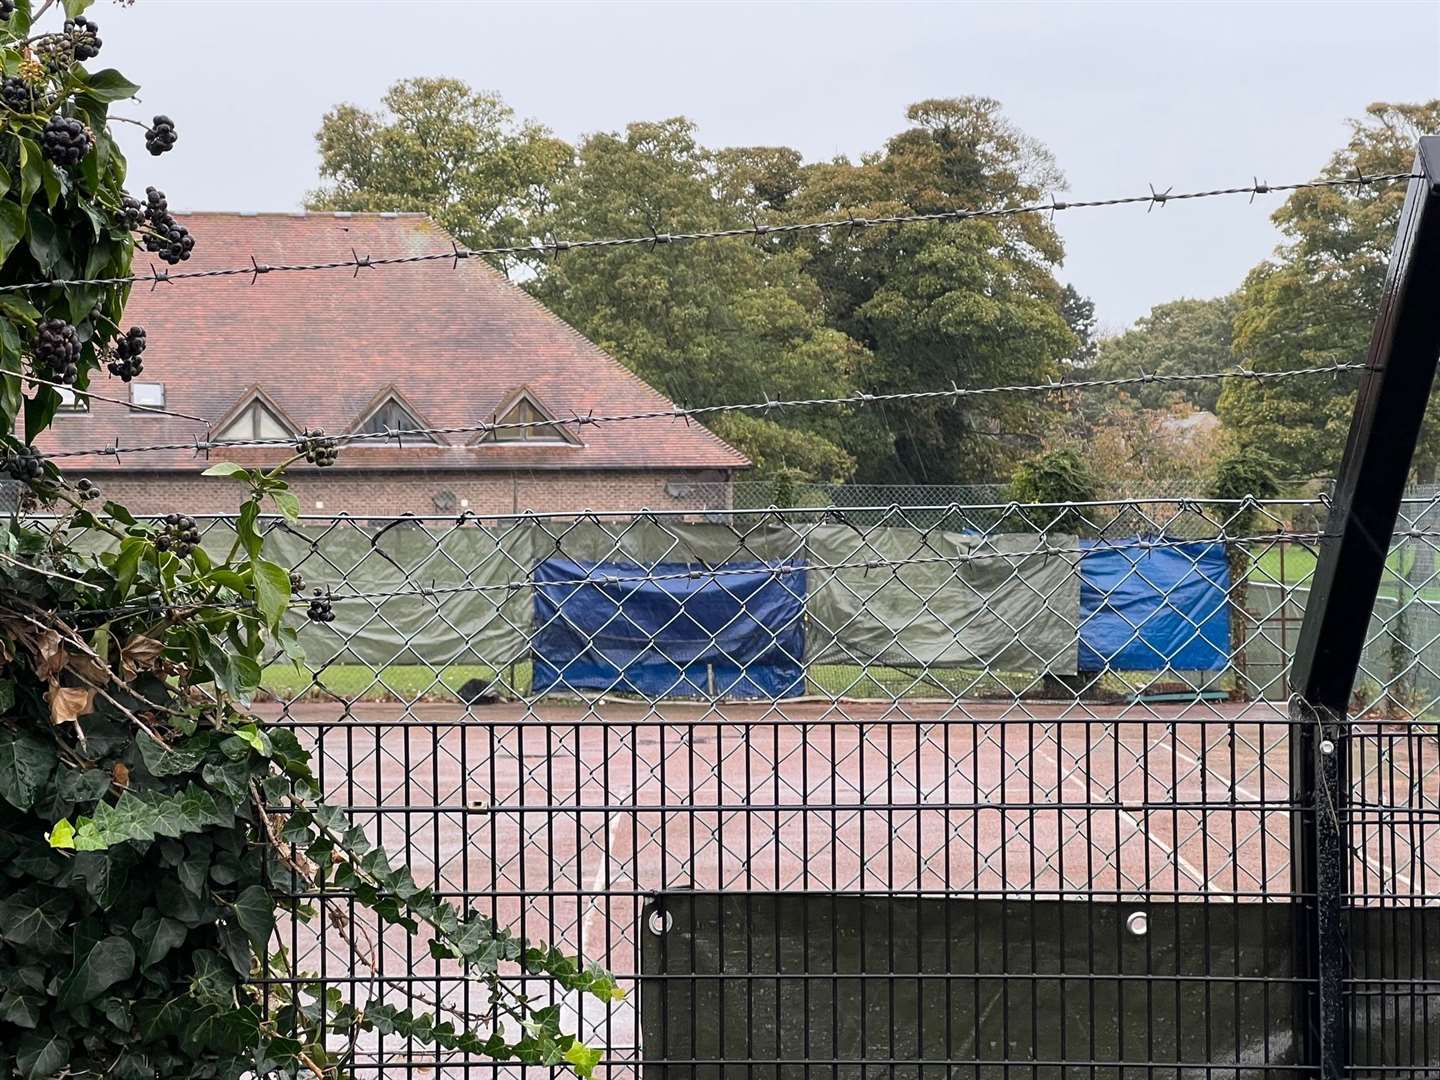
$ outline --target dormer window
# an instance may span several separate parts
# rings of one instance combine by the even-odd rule
[[[397,392],[391,390],[386,392],[376,405],[355,428],[356,433],[383,435],[388,431],[404,432],[396,438],[401,444],[426,445],[437,445],[437,440],[428,434],[409,433],[427,427],[399,396]],[[384,439],[366,440],[371,445],[383,445]]]
[[[555,423],[556,417],[538,401],[528,389],[523,388],[504,401],[496,417],[497,426],[479,439],[478,443],[508,443],[564,445],[581,445],[577,437],[562,424]]]
[[[277,408],[257,393],[251,400],[218,429],[216,437],[223,440],[247,441],[281,439],[288,439],[296,432],[281,416]]]

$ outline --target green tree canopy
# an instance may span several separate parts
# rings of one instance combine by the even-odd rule
[[[1078,344],[1061,311],[1065,296],[1051,273],[1063,254],[1058,236],[1043,215],[1027,215],[808,234],[797,241],[806,253],[807,269],[822,290],[828,322],[867,350],[859,378],[866,391],[879,393],[1045,379],[1058,373],[1059,364]],[[883,153],[808,166],[784,206],[796,218],[853,214],[857,217],[1002,206],[1038,199],[1064,182],[1049,152],[1003,116],[998,103],[985,97],[919,101],[905,113],[911,126],[888,141]],[[1047,416],[1030,403],[999,397],[904,403],[866,411],[846,432],[846,444],[861,461],[859,477],[870,482],[956,482],[990,478],[1036,446]]]
[[[528,221],[545,207],[548,188],[570,163],[571,148],[535,122],[516,123],[513,111],[496,95],[476,91],[456,79],[419,78],[399,81],[388,90],[378,112],[343,103],[325,115],[316,137],[321,156],[320,175],[329,183],[308,194],[309,209],[359,211],[420,211],[429,213],[465,246],[482,247],[512,244],[530,236]]]
[[[1235,360],[1232,345],[1232,324],[1239,306],[1236,296],[1232,295],[1211,299],[1181,299],[1157,305],[1124,333],[1100,341],[1091,374],[1099,379],[1133,376],[1143,372],[1153,374],[1189,374],[1210,373],[1234,366]],[[1126,392],[1146,408],[1160,408],[1178,396],[1202,410],[1215,411],[1221,387],[1218,381],[1131,387]]]
[[[673,399],[692,406],[774,399],[843,396],[851,392],[864,351],[845,334],[824,324],[821,291],[803,271],[799,253],[739,239],[705,244],[636,246],[592,250],[538,264],[530,287],[538,298]],[[578,145],[575,167],[554,185],[552,209],[537,221],[538,230],[568,239],[743,227],[752,213],[783,200],[798,157],[789,151],[731,151],[718,155],[699,145],[691,120],[674,118],[629,125],[624,132],[591,134]],[[714,425],[766,471],[793,467],[814,478],[845,479],[854,469],[854,459],[838,445],[848,418],[834,410],[731,416]]]
[[[1403,182],[1307,189],[1293,193],[1274,217],[1286,240],[1272,259],[1255,268],[1243,283],[1234,328],[1236,354],[1261,369],[1363,362],[1383,291],[1392,243],[1407,189]],[[1227,383],[1219,399],[1219,413],[1241,446],[1268,454],[1289,476],[1328,475],[1337,467],[1353,407],[1356,376]],[[1418,136],[1440,129],[1439,99],[1419,104],[1372,104],[1361,119],[1351,121],[1351,139],[1333,155],[1323,175],[1338,178],[1357,173],[1405,173],[1411,168]],[[1415,463],[1422,476],[1432,476],[1440,453],[1440,426],[1429,419]]]

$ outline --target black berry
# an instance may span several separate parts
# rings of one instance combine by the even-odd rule
[[[72,166],[80,163],[91,150],[93,142],[89,131],[79,119],[56,116],[51,117],[41,134],[42,151],[45,157],[62,166]]]
[[[0,21],[8,21],[15,10],[16,6],[15,0],[0,0]]]
[[[36,449],[28,445],[21,445],[6,456],[4,466],[5,470],[13,479],[23,482],[32,482],[40,479],[44,475],[43,458]]]
[[[78,494],[82,501],[89,501],[99,497],[100,492],[97,486],[87,478],[80,478],[76,484],[76,489]]]
[[[304,587],[304,580],[302,575],[297,571],[292,571],[289,576],[292,593],[298,593],[302,591]]]
[[[36,97],[34,89],[31,84],[22,78],[7,75],[0,84],[0,104],[15,112],[30,113],[36,110]]]
[[[146,148],[151,155],[158,156],[172,149],[176,142],[177,136],[173,122],[168,116],[158,115],[153,118],[152,126],[147,131],[145,143]]]
[[[116,339],[114,346],[116,358],[108,362],[107,367],[111,374],[127,382],[140,374],[143,368],[141,356],[147,345],[145,329],[137,326],[131,328],[126,334]]]
[[[83,17],[78,17],[64,21],[63,31],[69,39],[75,60],[84,61],[97,56],[103,44],[98,35],[99,29],[98,24]]]
[[[335,438],[327,436],[322,428],[303,432],[296,440],[295,446],[298,453],[302,453],[306,461],[319,467],[328,467],[336,462],[338,454],[338,444]]]
[[[75,327],[57,318],[48,318],[38,324],[32,350],[33,365],[41,377],[68,384],[73,383],[78,373],[78,366],[81,355],[81,344]]]
[[[308,618],[313,621],[325,623],[333,622],[335,617],[333,611],[332,600],[319,589],[315,589],[307,611]]]

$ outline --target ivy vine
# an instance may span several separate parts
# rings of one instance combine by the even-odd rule
[[[84,396],[97,376],[128,380],[141,371],[144,328],[121,326],[128,285],[59,286],[57,279],[126,277],[138,245],[172,263],[187,258],[195,243],[153,187],[141,199],[125,191],[127,164],[111,133],[111,106],[139,90],[115,70],[84,67],[102,48],[99,27],[82,16],[90,0],[5,0],[0,12],[0,284],[25,288],[0,292],[0,449],[6,474],[22,488],[21,508],[0,529],[0,1080],[100,1076],[118,1080],[350,1075],[362,1034],[395,1035],[444,1051],[592,1072],[600,1053],[564,1032],[558,1006],[540,1007],[518,989],[526,977],[550,980],[557,989],[613,1001],[623,993],[609,974],[444,901],[323,797],[305,748],[289,729],[265,724],[250,708],[268,650],[304,659],[290,612],[300,604],[289,570],[263,558],[261,509],[299,515],[284,469],[311,450],[302,438],[293,459],[267,471],[224,462],[208,472],[238,482],[233,544],[224,560],[206,553],[183,520],[140,521],[86,479],[71,480],[33,448],[68,392]],[[418,1011],[347,997],[294,966],[276,930],[285,919],[318,920],[354,942],[353,904],[424,940],[433,959],[456,965],[483,988],[484,1008],[466,1013],[435,1000]],[[163,115],[147,126],[147,149],[166,153],[184,135]],[[41,31],[37,20],[49,12],[58,25]]]

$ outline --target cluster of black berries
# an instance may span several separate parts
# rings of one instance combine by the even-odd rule
[[[147,130],[145,142],[146,149],[151,155],[158,156],[173,148],[177,140],[177,136],[173,121],[169,117],[162,115],[158,115],[153,118],[152,126]]]
[[[163,261],[173,265],[190,258],[194,245],[194,239],[183,225],[179,224],[169,211],[165,194],[152,186],[146,188],[146,202],[142,210],[144,218],[150,225],[151,231],[144,234],[144,244],[147,250],[158,254]]]
[[[65,20],[63,30],[70,42],[75,60],[82,62],[97,56],[102,46],[102,42],[98,35],[99,31],[98,24],[82,17]]]
[[[80,478],[76,484],[76,491],[82,501],[90,501],[100,496],[100,490],[94,483],[87,478]]]
[[[155,541],[156,548],[160,551],[172,550],[182,558],[187,556],[200,541],[200,535],[194,519],[188,516],[175,513],[166,515],[163,526]]]
[[[306,461],[319,467],[328,467],[336,462],[338,454],[338,444],[335,438],[327,436],[322,428],[303,432],[297,439],[295,445],[297,452],[302,453]]]
[[[302,575],[297,571],[293,571],[289,574],[289,578],[292,594],[297,594],[303,590],[304,586],[304,580]]]
[[[46,158],[62,166],[72,166],[80,163],[90,151],[93,145],[91,134],[83,122],[77,119],[55,115],[48,121],[41,135],[42,152]]]
[[[32,482],[40,479],[43,475],[43,457],[30,445],[22,445],[7,455],[4,466],[5,470],[13,479],[23,482]]]
[[[333,622],[335,617],[331,598],[319,589],[315,589],[306,614],[311,621],[326,623]]]
[[[137,231],[144,223],[146,219],[146,213],[145,206],[139,200],[128,194],[123,194],[121,200],[120,214],[126,228],[131,231]]]
[[[127,382],[140,374],[143,368],[141,355],[146,347],[146,331],[141,327],[135,326],[115,341],[115,359],[106,364],[111,374]]]
[[[36,110],[36,97],[34,87],[24,79],[16,76],[6,76],[0,84],[0,102],[7,108],[15,112],[28,113]]]
[[[73,383],[78,373],[78,365],[81,355],[81,344],[75,327],[58,318],[49,318],[39,322],[32,350],[32,355],[35,368],[44,377],[67,384]]]
[[[8,21],[15,10],[16,6],[15,0],[0,0],[0,21]]]

